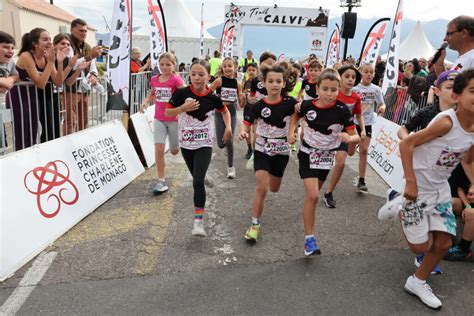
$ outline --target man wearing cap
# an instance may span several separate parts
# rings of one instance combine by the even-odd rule
[[[470,16],[466,16],[462,15],[455,18],[448,23],[447,28],[446,35],[444,39],[448,44],[449,48],[458,52],[459,56],[453,64],[452,70],[456,70],[460,72],[470,68],[474,68],[474,17]],[[436,71],[438,74],[445,69],[444,66],[444,61],[446,54],[446,50],[442,50],[440,57],[436,63]]]
[[[250,50],[248,50],[246,54],[247,57],[240,60],[239,67],[240,68],[242,72],[246,72],[247,66],[248,65],[254,63],[252,64],[257,64],[257,62],[253,57],[253,52]]]

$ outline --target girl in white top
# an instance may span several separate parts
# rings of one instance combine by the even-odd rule
[[[448,178],[460,161],[464,159],[467,165],[474,166],[474,68],[456,76],[453,87],[453,92],[458,105],[457,111],[450,109],[438,114],[425,129],[410,135],[400,143],[400,149],[406,184],[405,188],[402,214],[403,230],[410,248],[415,254],[426,253],[425,257],[414,274],[407,279],[404,290],[419,297],[423,303],[432,308],[440,308],[443,304],[433,293],[426,281],[432,270],[441,260],[451,246],[451,238],[456,235],[456,223],[452,208]],[[474,197],[474,188],[471,184],[468,194]],[[431,231],[433,238],[431,246],[428,235]],[[467,175],[471,180],[474,175]]]

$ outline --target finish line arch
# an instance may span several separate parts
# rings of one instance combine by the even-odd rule
[[[318,8],[292,8],[273,6],[275,7],[253,6],[244,6],[231,4],[225,6],[225,19],[229,29],[233,27],[232,50],[224,51],[225,55],[239,58],[242,56],[243,44],[243,28],[248,25],[259,26],[282,26],[289,27],[310,28],[309,50],[308,54],[313,53],[323,61],[325,52],[323,48],[326,47],[326,38],[329,10]]]

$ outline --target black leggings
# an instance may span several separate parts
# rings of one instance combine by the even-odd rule
[[[193,177],[194,201],[194,206],[204,208],[206,201],[206,193],[204,180],[209,166],[211,161],[212,153],[212,147],[203,147],[195,150],[192,150],[181,148],[181,152],[183,157],[190,172]]]
[[[227,153],[228,167],[233,167],[234,150],[233,141],[233,136],[225,145],[222,140],[224,133],[225,129],[225,125],[222,113],[215,111],[215,115],[214,120],[215,118],[216,137],[217,143],[219,148],[223,148],[226,147]],[[231,125],[232,133],[235,134],[236,122],[236,104],[229,104],[227,108],[231,116]]]

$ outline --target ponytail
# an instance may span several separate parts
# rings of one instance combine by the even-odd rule
[[[22,37],[20,51],[19,49],[18,56],[22,54],[24,52],[33,50],[34,46],[34,44],[39,42],[40,36],[42,32],[47,32],[45,29],[41,28],[33,28],[29,33],[25,33]]]

